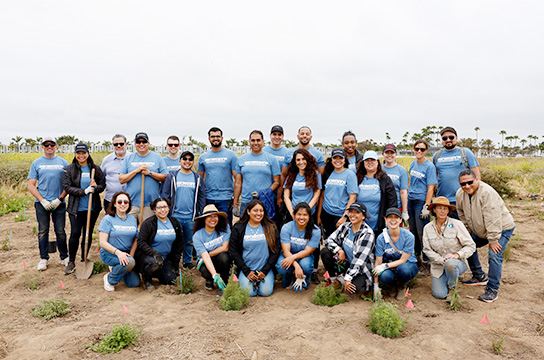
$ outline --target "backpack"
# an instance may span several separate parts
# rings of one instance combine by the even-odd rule
[[[468,164],[468,159],[466,153],[465,147],[459,147],[461,159],[463,164],[466,168],[466,169],[470,169],[469,162]],[[444,150],[443,148],[436,153],[435,154],[433,158],[433,164],[436,166],[437,161],[440,156]]]

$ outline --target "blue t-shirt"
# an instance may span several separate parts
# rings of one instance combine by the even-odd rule
[[[394,243],[397,249],[404,253],[411,254],[407,261],[411,263],[416,263],[417,260],[414,254],[414,245],[415,239],[413,234],[409,231],[403,228],[400,228],[400,235],[398,240]],[[401,256],[390,244],[385,242],[385,238],[382,232],[378,237],[376,242],[376,246],[375,255],[378,257],[383,257],[384,263],[398,260]]]
[[[280,149],[274,149],[269,145],[265,147],[262,150],[274,156],[277,160],[280,165],[280,166],[284,163],[286,154],[287,154],[289,150],[284,146],[281,146]]]
[[[65,159],[59,156],[55,156],[54,158],[47,158],[42,156],[32,162],[27,179],[37,179],[37,189],[41,196],[48,201],[52,201],[59,197],[63,191],[62,180],[63,172],[68,163]],[[37,198],[35,201],[38,202]]]
[[[291,221],[283,226],[280,234],[281,244],[290,244],[290,253],[295,254],[304,250],[306,246],[316,249],[319,245],[321,237],[321,233],[320,229],[316,228],[313,229],[311,239],[306,241],[305,236],[305,230],[301,231],[298,228],[295,221]]]
[[[263,190],[271,186],[273,182],[273,176],[277,176],[281,174],[281,170],[275,157],[263,151],[261,154],[255,155],[252,153],[248,153],[241,156],[238,160],[236,171],[237,174],[242,174],[243,179],[242,186],[242,202],[247,203],[252,200],[251,192]]]
[[[320,151],[315,148],[311,146],[307,149],[309,151],[311,155],[313,155],[317,162],[319,168],[320,167],[325,166],[325,160],[323,155]],[[288,167],[293,157],[294,152],[298,149],[300,148],[298,146],[295,148],[288,149],[288,151],[285,156],[285,160],[284,161],[283,166]]]
[[[410,166],[410,186],[408,194],[408,199],[413,200],[426,201],[427,189],[427,185],[436,185],[437,181],[436,171],[435,167],[431,161],[427,160],[421,164],[417,163],[417,160],[414,160]]]
[[[232,173],[236,168],[238,158],[234,152],[223,147],[220,151],[215,151],[211,150],[201,155],[198,162],[198,171],[205,171],[206,198],[210,200],[228,200],[232,199],[233,195],[234,182]]]
[[[268,261],[269,255],[269,249],[262,225],[254,228],[247,223],[243,243],[243,251],[242,256],[245,263],[252,271],[261,271]]]
[[[438,176],[437,196],[442,196],[447,197],[449,201],[455,203],[457,198],[455,196],[457,191],[460,187],[459,182],[459,173],[466,168],[462,161],[459,147],[457,147],[452,150],[444,150],[436,161],[436,169]],[[470,149],[465,148],[468,164],[470,168],[473,168],[480,165]]]
[[[228,226],[226,232],[218,232],[214,230],[210,235],[204,228],[199,229],[193,236],[193,245],[199,258],[203,253],[208,252],[208,253],[216,249],[229,241],[231,232]]]
[[[157,220],[157,231],[151,247],[160,253],[164,257],[168,256],[172,249],[172,245],[176,238],[176,234],[173,225],[168,217],[165,223],[158,219]]]
[[[359,186],[359,190],[357,200],[363,203],[367,208],[367,212],[368,216],[365,221],[375,232],[377,229],[377,225],[378,221],[381,197],[380,187],[379,180],[374,177],[370,178],[365,175],[364,179]]]
[[[176,201],[173,213],[174,216],[178,219],[188,220],[193,218],[194,206],[195,193],[196,189],[195,176],[192,172],[189,174],[183,174],[181,171],[177,173],[175,181],[176,181]]]
[[[81,167],[81,177],[80,188],[84,189],[87,188],[90,184],[90,169],[88,165],[85,165],[87,166]],[[89,195],[84,195],[79,198],[78,211],[87,211],[88,209],[89,199]]]
[[[306,179],[304,175],[297,174],[297,175],[291,189],[291,201],[294,209],[297,204],[301,202],[305,202],[309,204],[312,199],[314,195],[314,190],[306,187]],[[321,176],[317,171],[317,175],[318,185],[318,189],[322,189]],[[315,213],[316,207],[315,204],[311,210],[313,215]]]
[[[123,219],[116,215],[115,217],[108,215],[104,216],[99,225],[99,231],[105,233],[109,233],[108,241],[111,245],[120,250],[125,252],[129,252],[132,246],[133,242],[138,236],[138,231],[136,219],[128,213],[126,219]]]
[[[126,174],[136,169],[141,164],[146,164],[149,170],[156,173],[168,174],[167,168],[163,158],[157,153],[150,151],[147,155],[143,157],[135,153],[125,156],[119,172],[121,174]],[[144,206],[149,206],[151,202],[159,196],[160,183],[150,176],[146,176],[144,187]],[[140,207],[141,187],[142,173],[137,173],[127,184],[127,193],[131,196],[133,206]]]
[[[332,172],[324,186],[324,194],[323,209],[329,214],[335,216],[342,216],[346,209],[347,204],[349,200],[349,194],[358,194],[357,178],[354,172],[344,168],[339,174],[335,171]]]
[[[180,157],[179,155],[176,159],[172,159],[167,155],[162,158],[164,159],[168,172],[169,172],[181,169],[181,166],[179,161]]]
[[[408,190],[408,172],[401,166],[397,164],[396,166],[390,167],[383,166],[382,168],[388,175],[391,179],[395,187],[396,192],[398,201],[398,207],[401,208],[402,204],[400,194],[400,190]],[[402,210],[407,210],[406,208]]]
[[[343,241],[342,248],[345,253],[347,261],[351,264],[353,260],[353,242],[355,235],[352,228],[348,233],[348,237]]]
[[[354,154],[354,156],[350,158],[348,156],[349,169],[353,171],[356,175],[357,171],[356,164],[356,157]]]

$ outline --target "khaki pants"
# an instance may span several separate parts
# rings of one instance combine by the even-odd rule
[[[143,211],[143,220],[141,221],[145,221],[148,218],[155,215],[153,211],[151,210],[149,206],[144,206]],[[139,224],[139,219],[140,207],[134,206],[132,206],[132,208],[129,214],[136,218],[136,219]]]

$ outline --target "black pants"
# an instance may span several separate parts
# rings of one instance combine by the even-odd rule
[[[178,275],[173,266],[169,261],[165,259],[162,266],[158,266],[153,256],[145,256],[143,263],[143,271],[142,275],[144,282],[151,282],[153,277],[154,278],[158,279],[161,284],[166,285],[172,285],[175,281]],[[158,269],[153,272],[149,270],[154,268],[158,267]]]
[[[103,201],[104,211],[106,212],[108,209],[110,203],[111,202],[105,199]]]
[[[71,229],[69,241],[69,261],[74,263],[79,247],[80,239],[81,237],[81,244],[82,250],[81,255],[81,259],[83,262],[83,242],[84,238],[87,244],[87,257],[92,243],[92,232],[94,228],[96,222],[99,215],[99,211],[91,211],[90,228],[87,232],[86,227],[87,215],[87,211],[79,211],[76,216],[69,213],[69,218],[71,226]],[[83,233],[85,237],[82,237]]]
[[[331,277],[339,275],[337,269],[336,265],[336,261],[333,256],[335,255],[327,248],[325,246],[321,251],[321,258],[325,268],[328,272]],[[356,287],[356,293],[360,293],[364,290],[371,290],[369,289],[365,289],[365,280],[362,274],[357,274],[351,281]],[[349,262],[348,267],[349,269]]]
[[[321,221],[323,225],[325,233],[325,238],[328,238],[336,229],[336,224],[340,218],[343,216],[335,216],[328,213],[324,210],[323,210],[321,214]]]
[[[228,253],[227,252],[223,252],[211,258],[214,266],[217,273],[219,273],[222,279],[226,284],[228,281],[230,272],[231,262],[232,262]],[[203,277],[207,280],[214,281],[211,273],[207,268],[205,264],[200,267],[200,271]]]

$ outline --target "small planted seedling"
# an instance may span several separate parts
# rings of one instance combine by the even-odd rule
[[[450,290],[448,304],[448,308],[451,310],[455,311],[459,311],[462,307],[462,302],[461,298],[459,294],[460,290],[459,282],[457,280],[455,287],[451,289]]]
[[[501,353],[503,349],[502,349],[504,341],[504,338],[502,337],[495,339],[492,342],[492,349],[498,356]]]
[[[233,280],[233,276],[231,276],[227,285],[219,302],[222,310],[229,311],[238,311],[246,304],[249,299],[249,290],[240,288],[238,281]]]
[[[67,314],[71,311],[70,302],[62,299],[55,296],[53,298],[46,300],[42,300],[41,304],[34,307],[31,313],[36,317],[40,317],[46,320],[49,320],[53,318],[62,316]]]
[[[100,260],[96,260],[93,265],[92,275],[93,274],[100,274],[109,271],[109,269],[107,265],[105,264]]]
[[[124,324],[120,324],[114,325],[110,333],[103,335],[101,341],[96,344],[89,344],[88,346],[92,351],[99,352],[103,354],[117,353],[129,345],[137,343],[142,332],[142,329],[128,323]]]
[[[519,245],[521,241],[521,236],[517,234],[513,235],[515,236],[512,236],[506,247],[506,248],[503,252],[503,262],[506,262],[510,260],[512,256],[514,251]]]
[[[317,305],[326,306],[334,306],[348,301],[346,294],[342,293],[341,289],[335,289],[332,285],[328,286],[323,282],[318,285],[314,291],[314,294],[312,298],[312,302]]]
[[[37,273],[31,272],[27,272],[24,276],[24,281],[27,289],[31,291],[37,290],[39,285],[39,277]]]
[[[407,319],[401,319],[398,309],[394,304],[387,302],[377,302],[369,309],[370,315],[370,321],[369,325],[371,331],[381,336],[391,338],[398,337],[404,330]]]
[[[175,285],[177,286],[176,293],[181,294],[187,294],[193,291],[194,286],[194,281],[192,277],[188,271],[182,272],[180,270],[180,277],[178,277],[175,281]]]

